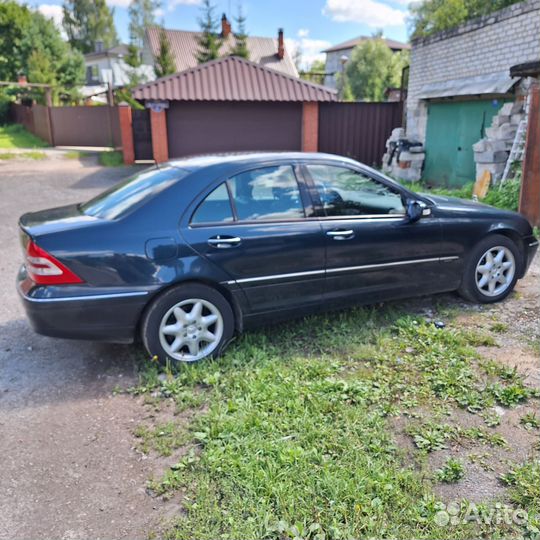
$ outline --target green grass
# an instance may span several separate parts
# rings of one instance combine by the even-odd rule
[[[449,483],[453,483],[457,482],[465,476],[465,470],[463,465],[460,461],[453,458],[448,458],[444,465],[437,472],[437,479],[442,482]]]
[[[466,523],[441,530],[433,518],[441,507],[432,491],[434,478],[419,466],[425,453],[447,445],[477,444],[484,448],[508,445],[494,429],[462,428],[453,422],[452,410],[460,408],[472,414],[481,414],[497,403],[504,390],[523,384],[517,375],[505,379],[492,365],[482,366],[473,345],[485,339],[448,325],[443,330],[393,308],[366,308],[316,317],[240,337],[220,360],[180,366],[176,374],[161,381],[156,363],[144,363],[140,385],[133,392],[175,402],[181,410],[197,396],[208,406],[193,417],[186,434],[170,435],[162,425],[137,432],[145,447],[163,453],[159,438],[165,439],[164,452],[173,452],[179,442],[187,442],[189,450],[162,477],[151,480],[150,488],[157,494],[170,496],[180,489],[184,510],[167,533],[168,539],[258,539],[441,538],[501,537],[521,532],[515,525]],[[395,440],[391,422],[397,417],[409,424],[406,430],[417,447],[417,461],[410,459]],[[534,397],[532,392],[517,393],[510,391],[509,405]]]
[[[29,148],[40,148],[49,146],[46,142],[29,132],[20,124],[11,124],[9,125],[0,126],[0,149]]]
[[[46,159],[46,155],[44,152],[34,151],[28,151],[26,152],[0,152],[0,160],[24,159],[41,160]]]
[[[70,151],[65,152],[64,157],[66,159],[78,160],[84,158],[94,155],[93,154],[92,152],[88,152],[76,150],[72,150]]]
[[[117,151],[104,151],[99,154],[99,162],[102,166],[109,167],[115,167],[123,165],[123,156],[121,152]]]

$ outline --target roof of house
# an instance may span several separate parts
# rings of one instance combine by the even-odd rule
[[[248,36],[247,45],[250,60],[257,63],[289,75],[297,77],[298,73],[294,64],[285,47],[285,54],[283,59],[279,59],[277,55],[278,47],[277,38]],[[200,36],[201,32],[165,29],[166,34],[174,57],[177,71],[182,71],[197,66],[197,56],[199,45],[197,40]],[[148,27],[146,33],[151,51],[154,58],[159,54],[161,27]],[[232,32],[224,40],[220,49],[220,56],[225,56],[230,53],[237,40]]]
[[[124,56],[128,54],[128,45],[124,44],[120,44],[114,47],[100,51],[95,51],[84,55],[85,59],[97,58],[101,56]]]
[[[230,56],[199,65],[196,67],[135,87],[132,93],[135,99],[179,100],[186,101],[264,101],[294,102],[315,101],[334,101],[338,98],[335,91],[326,87],[305,81],[293,76],[281,73],[262,65],[238,57]]]
[[[358,37],[351,39],[331,47],[321,52],[329,53],[327,52],[335,52],[337,51],[351,49],[363,42],[368,41],[374,39],[380,39],[367,36],[358,36]],[[408,44],[393,40],[384,38],[382,39],[390,49],[397,51],[398,50],[406,50],[410,49],[410,45]]]

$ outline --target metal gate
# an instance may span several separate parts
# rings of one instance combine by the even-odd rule
[[[360,103],[320,103],[319,108],[319,151],[351,157],[368,165],[380,166],[385,150],[385,144],[393,129],[400,126],[402,122],[402,102],[362,102]]]
[[[153,158],[152,141],[150,119],[150,111],[146,108],[142,110],[132,109],[132,125],[133,137],[135,160],[152,160]]]

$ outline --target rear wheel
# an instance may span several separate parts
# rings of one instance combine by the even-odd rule
[[[520,252],[515,243],[507,237],[500,235],[491,235],[480,242],[472,250],[467,260],[459,292],[463,297],[473,302],[492,303],[504,299],[514,288],[519,270]]]
[[[230,305],[220,293],[210,287],[197,284],[186,284],[173,288],[157,298],[151,305],[144,316],[141,328],[143,342],[150,355],[155,356],[163,363],[168,359],[179,362],[195,362],[205,358],[218,356],[232,337],[234,332],[234,316]]]

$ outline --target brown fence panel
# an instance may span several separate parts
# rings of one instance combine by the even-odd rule
[[[33,116],[33,120],[34,128],[33,133],[50,144],[54,144],[51,136],[50,121],[48,108],[46,106],[38,105],[34,105],[31,109]]]
[[[11,115],[13,122],[24,125],[23,126],[30,132],[34,133],[34,121],[33,117],[32,108],[28,106],[17,104],[11,104]]]
[[[117,107],[101,106],[75,106],[71,107],[52,107],[51,112],[54,140],[56,146],[93,146],[101,147],[114,146],[121,146],[118,111]]]
[[[380,166],[385,149],[385,143],[392,130],[401,125],[402,111],[402,102],[385,102],[383,103],[321,103],[319,114],[319,151],[350,157],[371,166]]]

